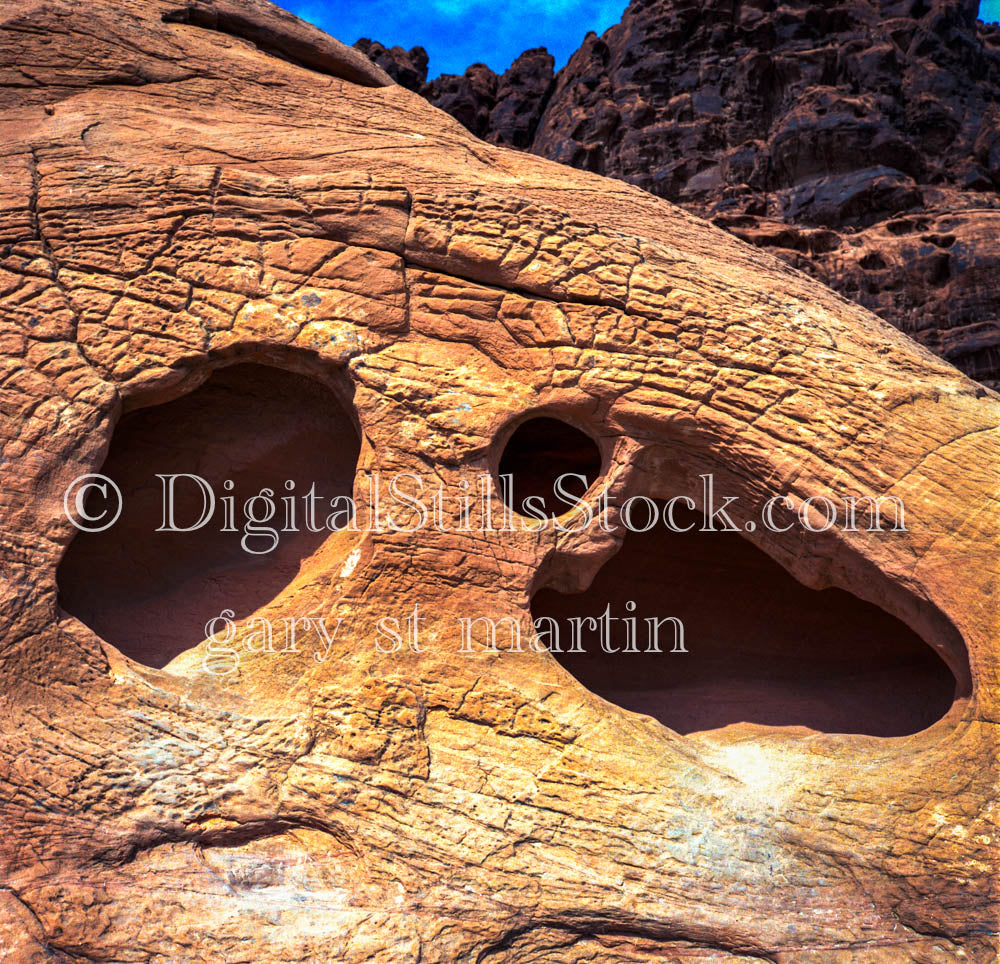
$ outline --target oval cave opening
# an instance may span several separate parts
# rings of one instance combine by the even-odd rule
[[[298,575],[301,563],[332,534],[324,525],[334,498],[348,511],[361,444],[354,423],[330,388],[310,377],[265,365],[242,363],[216,370],[199,388],[173,401],[125,413],[117,426],[101,473],[114,481],[122,492],[123,512],[115,524],[101,533],[78,532],[56,571],[61,606],[131,658],[157,669],[204,639],[206,623],[231,608],[237,619],[245,618],[276,597]],[[172,505],[174,529],[193,527],[212,508],[203,525],[190,531],[159,531]],[[247,512],[247,502],[266,488],[273,493],[274,516],[269,519],[267,501],[259,500]],[[91,491],[85,504],[92,515],[99,515],[98,492]],[[313,514],[308,514],[306,498],[314,486]],[[181,476],[171,483],[160,476]]]
[[[587,434],[569,423],[550,416],[537,416],[520,423],[503,449],[498,469],[504,501],[517,513],[534,518],[548,518],[561,515],[570,509],[572,500],[581,496],[600,476],[602,468],[601,452],[596,442]],[[562,480],[567,496],[557,496],[556,486],[561,476],[576,476]],[[506,476],[510,486],[501,484]]]
[[[545,587],[533,596],[531,613],[554,657],[589,690],[623,708],[654,717],[683,735],[743,722],[771,726],[805,726],[817,731],[891,737],[919,732],[944,717],[956,698],[957,680],[947,665],[919,635],[889,613],[840,589],[813,590],[799,583],[770,557],[736,532],[701,532],[702,513],[677,507],[673,515],[679,527],[696,526],[689,532],[675,532],[660,523],[647,532],[629,531],[619,552],[596,575],[588,591],[567,595]],[[678,629],[667,617],[674,617],[683,627],[683,644],[678,644]],[[655,633],[661,652],[649,651]]]

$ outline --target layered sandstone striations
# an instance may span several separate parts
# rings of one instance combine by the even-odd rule
[[[0,950],[4,962],[609,962],[995,962],[998,946],[998,573],[1000,398],[867,311],[781,261],[637,187],[483,142],[353,51],[263,2],[127,0],[16,0],[0,8]],[[595,481],[585,501],[688,496],[705,508],[701,477],[711,472],[742,528],[720,542],[626,535],[616,509],[594,528],[578,506],[561,530],[463,524],[462,501],[480,478],[511,466],[525,492],[566,463]],[[316,481],[324,496],[354,494],[358,526],[288,538],[274,557],[248,555],[218,516],[197,541],[158,533],[157,473],[188,472],[247,493]],[[694,606],[687,651],[561,665],[530,633],[530,613],[601,609],[605,594],[617,607],[632,598]],[[906,530],[806,529],[778,513],[779,532],[747,525],[775,492],[815,523],[823,499],[886,494],[906,503]],[[444,494],[441,526],[375,527],[372,482],[401,472]],[[67,486],[103,466],[127,497],[120,526],[80,536],[65,517]],[[525,627],[520,652],[492,651],[481,634],[463,654],[458,620],[479,615]],[[394,651],[377,627],[388,617],[401,628],[419,606],[419,630]],[[234,625],[203,639],[224,609]]]
[[[976,21],[977,0],[849,0],[837,3],[764,0],[633,0],[620,23],[600,37],[590,33],[551,88],[539,72],[503,77],[508,87],[520,79],[518,96],[533,124],[513,137],[506,112],[494,110],[496,77],[480,64],[461,77],[443,77],[421,87],[423,94],[483,138],[526,149],[572,166],[625,180],[679,204],[758,246],[765,247],[874,311],[975,378],[995,387],[1000,381],[1000,27]]]

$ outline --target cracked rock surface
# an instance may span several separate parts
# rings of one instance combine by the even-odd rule
[[[483,142],[353,51],[264,2],[152,0],[13,0],[0,9],[0,678],[0,959],[15,962],[722,962],[995,962],[998,949],[998,573],[1000,398],[877,317],[765,252],[634,186]],[[299,430],[335,417],[330,433],[356,431],[354,490],[360,522],[371,521],[370,479],[407,471],[452,493],[497,465],[501,444],[526,415],[541,411],[584,429],[600,447],[602,477],[613,494],[671,498],[707,472],[748,507],[779,491],[796,503],[846,492],[897,496],[907,504],[906,532],[746,533],[749,541],[809,589],[835,588],[876,606],[918,635],[956,678],[954,702],[926,730],[890,737],[746,723],[683,734],[588,691],[545,650],[457,652],[455,618],[473,613],[525,623],[536,591],[583,592],[597,571],[613,571],[622,531],[462,531],[451,501],[446,529],[411,532],[343,528],[288,564],[288,581],[256,610],[273,620],[344,619],[328,649],[246,647],[235,672],[211,672],[212,643],[197,637],[168,661],[97,635],[78,605],[60,597],[61,561],[82,544],[62,510],[68,483],[103,466],[137,424],[211,471],[213,425],[221,447],[246,438],[245,468],[306,459],[308,444],[287,452],[271,420],[225,431],[265,369],[308,380],[301,397],[270,381]],[[378,651],[377,621],[421,607],[421,650]],[[91,569],[93,599],[137,575],[106,553]],[[171,611],[152,578],[148,591],[161,624]],[[241,612],[235,639],[249,642],[249,622]],[[168,418],[187,399],[210,400]],[[161,548],[164,581],[175,559]]]
[[[500,79],[482,64],[422,85],[427,61],[394,47],[394,57],[378,59],[389,72],[484,138],[641,186],[772,252],[875,312],[971,376],[995,388],[1000,384],[1000,87],[1000,27],[976,21],[978,0],[793,0],[632,0],[619,23],[599,37],[592,32],[555,79],[537,51],[527,51]]]

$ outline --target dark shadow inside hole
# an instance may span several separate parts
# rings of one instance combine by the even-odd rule
[[[498,473],[501,477],[510,476],[509,483],[500,485],[506,502],[513,510],[528,516],[558,516],[568,511],[574,498],[581,496],[601,474],[602,461],[599,448],[592,438],[572,425],[552,417],[535,417],[526,421],[517,428],[505,447],[500,460]],[[569,495],[560,499],[555,494],[556,481],[563,475],[583,476],[586,482],[576,479],[564,480],[563,487]]]
[[[57,571],[61,606],[131,658],[158,669],[205,637],[205,625],[224,609],[232,609],[237,619],[246,617],[278,595],[296,577],[300,565],[331,533],[322,527],[330,512],[329,499],[351,495],[360,447],[354,423],[329,388],[305,376],[251,363],[219,369],[200,388],[170,403],[126,413],[117,426],[102,473],[115,481],[123,493],[124,510],[116,524],[103,533],[77,533]],[[163,484],[157,475],[189,472],[205,479],[215,496],[215,511],[206,525],[193,532],[156,532],[163,520]],[[246,522],[243,507],[264,488],[273,490],[276,515],[267,525],[278,530],[278,544],[270,553],[252,554],[241,546]],[[198,521],[207,500],[195,481],[180,479],[175,485],[175,521],[179,527]],[[303,497],[315,483],[314,532],[309,530]],[[227,522],[225,496],[233,496],[235,532],[220,532]],[[274,541],[267,535],[250,537],[247,546],[259,551]],[[295,517],[287,517],[282,497],[295,497]],[[258,502],[256,518],[266,514],[266,505]],[[223,488],[226,479],[234,482],[231,492]],[[279,531],[289,523],[299,531]]]
[[[532,600],[532,616],[555,619],[561,653],[552,653],[589,690],[624,708],[652,716],[678,732],[688,733],[744,722],[775,726],[802,725],[819,731],[892,737],[921,731],[945,715],[955,699],[956,680],[944,661],[909,627],[880,608],[839,589],[812,590],[800,584],[776,562],[736,532],[669,531],[662,523],[647,533],[629,532],[619,553],[604,565],[587,591],[569,596],[544,588]],[[577,623],[584,654],[568,653],[576,617],[600,617],[610,606],[610,644],[622,649],[626,641],[624,617],[637,616],[637,652],[604,652],[598,627]],[[686,653],[675,652],[675,627],[665,623],[658,630],[661,653],[647,652],[652,627],[645,619],[675,616],[683,623]],[[702,525],[701,513],[675,510],[677,526]]]

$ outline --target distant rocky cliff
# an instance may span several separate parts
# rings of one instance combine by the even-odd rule
[[[427,53],[362,40],[357,45],[403,85],[418,91],[482,138],[627,181],[688,208],[753,243],[768,248],[888,320],[972,376],[1000,388],[1000,28],[977,21],[975,0],[849,0],[839,4],[765,0],[633,0],[620,23],[599,37],[591,32],[563,70],[554,75],[552,57],[542,48],[525,51],[502,76],[477,63],[460,76],[445,75],[427,83]]]

